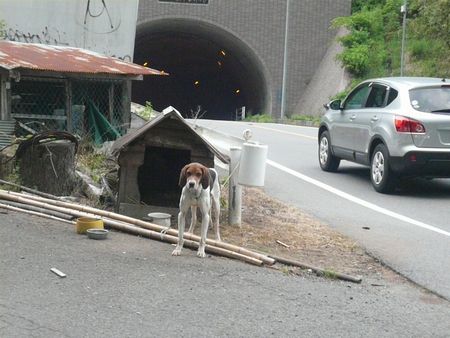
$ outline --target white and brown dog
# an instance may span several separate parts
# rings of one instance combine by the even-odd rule
[[[183,235],[185,227],[186,216],[190,207],[191,210],[191,223],[188,232],[193,233],[197,220],[197,207],[200,209],[202,217],[200,242],[197,254],[198,257],[205,257],[205,246],[209,224],[212,223],[212,209],[214,213],[214,224],[216,240],[220,240],[219,222],[220,210],[220,189],[217,172],[212,168],[208,168],[199,163],[190,163],[182,168],[180,173],[179,184],[182,189],[179,206],[178,223],[178,231],[179,233],[177,246],[171,254],[176,256],[180,255],[183,245]]]

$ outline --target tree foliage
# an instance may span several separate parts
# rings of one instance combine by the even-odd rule
[[[371,65],[372,54],[377,54],[374,59],[381,63],[385,62],[384,42],[382,38],[383,30],[383,18],[381,8],[370,10],[364,9],[348,17],[341,17],[334,20],[333,27],[344,27],[349,30],[349,34],[340,38],[340,41],[344,47],[344,50],[338,57],[350,72],[357,76],[363,76],[368,73],[369,68]]]
[[[6,24],[5,23],[3,20],[0,20],[0,39],[4,39],[5,35],[5,30],[4,32]]]
[[[413,18],[411,28],[416,35],[422,34],[432,38],[438,39],[445,43],[446,47],[450,47],[450,0],[413,0],[410,5],[410,11]]]
[[[352,0],[352,16],[334,19],[333,27],[346,27],[349,34],[339,39],[345,50],[337,57],[356,79],[360,80],[368,77],[389,76],[399,75],[400,69],[400,56],[402,33],[402,22],[403,16],[399,8],[404,4],[404,0]],[[450,46],[450,0],[407,0],[406,56],[406,75],[435,76],[450,76],[450,54],[447,50]]]
[[[387,0],[352,0],[352,13],[354,13],[360,11],[365,8],[366,9],[371,9],[379,7],[384,4]]]

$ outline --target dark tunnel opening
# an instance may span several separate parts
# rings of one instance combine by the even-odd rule
[[[234,120],[236,111],[245,105],[246,115],[268,113],[269,102],[267,85],[262,63],[253,51],[242,41],[228,32],[216,26],[193,20],[179,19],[162,19],[137,26],[134,56],[134,63],[169,72],[170,76],[146,76],[143,81],[134,81],[132,89],[132,101],[144,105],[148,100],[156,111],[161,111],[168,106],[173,106],[185,117],[193,117],[199,111],[198,117],[209,119]]]

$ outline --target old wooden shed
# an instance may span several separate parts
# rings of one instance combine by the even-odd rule
[[[177,213],[181,189],[178,185],[180,171],[183,166],[191,162],[198,162],[210,167],[214,167],[214,157],[228,164],[228,158],[221,153],[197,133],[182,117],[178,111],[170,107],[162,113],[138,129],[116,140],[113,146],[113,153],[117,155],[120,168],[118,195],[116,210],[121,213],[135,217],[142,218],[150,212],[166,212],[173,215]]]
[[[167,75],[159,71],[83,49],[64,46],[52,46],[40,44],[0,41],[0,132],[0,143],[8,143],[8,139],[2,140],[1,136],[14,132],[12,126],[18,121],[28,131],[62,130],[77,134],[82,137],[90,134],[96,143],[100,143],[106,139],[114,139],[128,128],[130,121],[130,88],[131,80],[142,80],[143,75]]]

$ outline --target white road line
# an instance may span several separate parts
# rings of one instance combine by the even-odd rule
[[[255,126],[255,125],[251,127],[254,127],[260,129],[262,129],[279,132],[280,133],[291,135],[306,138],[316,140],[318,139],[317,136],[312,136],[296,133],[285,131],[273,128],[266,127],[260,126]]]
[[[361,199],[335,188],[310,177],[295,171],[280,164],[271,160],[267,159],[267,164],[305,181],[323,189],[343,198],[367,208],[380,213],[424,229],[432,231],[445,236],[450,237],[450,232],[441,229],[416,220],[381,207],[374,204]]]
[[[297,125],[293,124],[276,124],[274,125],[280,126],[280,125],[284,127],[297,128],[301,128],[316,129],[318,132],[318,127],[316,126]],[[271,123],[267,123],[268,125],[272,125]]]

